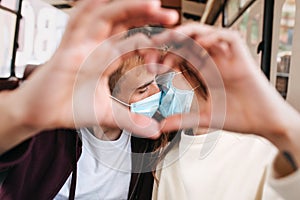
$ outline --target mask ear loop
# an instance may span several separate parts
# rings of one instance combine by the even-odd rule
[[[182,73],[189,71],[187,69],[177,72],[175,72],[175,76],[180,74],[184,74]]]
[[[128,104],[122,101],[111,95],[109,95],[110,97],[111,98],[121,104],[125,106],[130,107],[130,104]]]
[[[176,73],[175,75],[182,74],[187,71],[189,70],[186,69],[181,71]],[[201,85],[200,84],[191,89],[191,91],[193,91],[200,87]]]
[[[193,91],[200,87],[202,85],[198,84],[200,85],[196,86],[195,87],[191,89]]]

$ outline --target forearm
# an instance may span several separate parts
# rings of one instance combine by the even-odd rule
[[[294,137],[296,138],[291,140],[294,140],[290,143],[291,145],[289,151],[285,152],[287,153],[286,159],[288,159],[293,166],[294,169],[299,169],[300,165],[300,143],[299,145],[300,137],[300,129],[298,129],[297,134],[298,137]],[[283,153],[285,153],[284,151]]]
[[[274,169],[276,173],[277,178],[283,177],[288,175],[298,170],[299,170],[300,164],[300,147],[299,143],[300,139],[298,137],[298,140],[291,141],[286,144],[285,148],[278,149],[280,150],[280,151],[277,156],[274,163]],[[296,141],[298,141],[298,145],[297,143]],[[300,129],[298,132],[299,133]]]
[[[300,117],[299,113],[293,112],[294,113],[286,118],[290,118],[287,121],[286,126],[282,129],[283,131],[282,138],[278,137],[280,138],[273,139],[273,143],[277,146],[280,152],[279,153],[275,160],[274,164],[274,168],[277,174],[278,179],[279,178],[285,176],[293,172],[298,169],[299,171],[300,163]]]
[[[25,120],[26,116],[25,109],[22,108],[22,104],[19,103],[22,101],[22,98],[18,97],[18,93],[16,91],[5,91],[0,93],[0,108],[1,112],[0,119],[0,155],[28,138],[32,136],[40,130],[26,125]]]

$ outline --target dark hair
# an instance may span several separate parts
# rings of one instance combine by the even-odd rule
[[[182,130],[177,130],[179,131],[174,131],[166,133],[164,133],[156,140],[155,141],[153,145],[153,152],[155,156],[152,173],[157,184],[159,184],[159,180],[156,176],[155,171],[158,164],[164,159],[167,154],[174,146],[178,144],[181,138],[181,134],[180,134]],[[191,66],[192,65],[185,60],[181,59],[181,62],[178,63],[179,69],[182,73],[184,77],[192,86],[193,87],[200,86],[195,89],[196,95],[196,96],[200,96],[205,100],[209,99],[208,98],[208,90],[206,85],[203,80],[202,81],[201,75],[198,71],[198,70]],[[184,131],[191,135],[193,134],[193,129],[189,129]]]

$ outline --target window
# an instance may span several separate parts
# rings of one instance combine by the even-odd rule
[[[294,29],[295,21],[295,17],[296,9],[295,0],[286,0],[284,4],[283,4],[280,23],[279,36],[279,47],[277,57],[277,63],[276,84],[276,88],[281,95],[285,98],[286,98],[288,88],[288,84],[290,64],[292,53],[292,45]]]

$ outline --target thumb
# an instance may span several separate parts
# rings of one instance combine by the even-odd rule
[[[186,129],[198,127],[202,127],[204,128],[209,127],[209,123],[210,121],[208,117],[206,116],[201,116],[197,113],[188,113],[184,114],[178,114],[170,116],[161,121],[160,125],[161,127],[160,128],[161,132],[168,132],[177,130],[182,129]],[[201,121],[200,119],[201,117]]]
[[[130,112],[128,108],[126,108],[122,105],[116,102],[112,101],[112,115],[115,125],[122,129],[124,129],[134,134],[135,136],[143,138],[157,139],[161,135],[160,126],[159,122],[151,118],[147,117],[143,115],[137,114]]]

